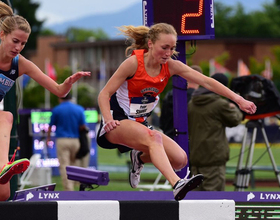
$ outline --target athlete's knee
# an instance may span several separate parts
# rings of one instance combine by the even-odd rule
[[[163,145],[162,136],[158,131],[152,130],[148,130],[149,134],[150,141],[154,142],[162,146]]]
[[[173,168],[177,170],[184,168],[187,164],[188,162],[188,158],[186,153],[184,152],[183,152],[178,155],[176,155],[176,159],[171,162]]]
[[[12,125],[13,123],[13,114],[11,112],[3,111],[2,111],[0,115],[0,121],[3,126],[3,124],[8,125]]]

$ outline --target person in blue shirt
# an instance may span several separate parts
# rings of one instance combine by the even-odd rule
[[[56,149],[57,155],[60,165],[59,169],[62,181],[63,187],[65,191],[74,191],[74,182],[67,179],[66,166],[75,165],[76,155],[79,150],[80,146],[79,137],[80,136],[79,131],[86,128],[86,123],[85,119],[84,108],[81,106],[72,102],[71,101],[72,97],[70,93],[64,98],[59,98],[60,104],[53,108],[48,130],[47,143],[50,143],[51,132],[55,125]]]
[[[28,75],[28,76],[55,95],[59,97],[64,97],[68,94],[72,87],[72,84],[84,76],[89,76],[91,72],[78,72],[66,78],[64,82],[60,84],[57,83],[44,73],[33,63],[20,54],[27,42],[31,32],[31,28],[27,20],[21,16],[14,14],[12,8],[0,0],[0,82],[0,101],[2,101],[7,93],[15,83],[16,79],[24,74]],[[15,160],[16,149],[13,156],[9,162],[9,157],[10,137],[14,119],[12,113],[8,111],[0,111],[0,192],[0,201],[6,201],[10,196],[10,186],[9,182],[13,175],[22,173],[29,167],[29,160],[26,158]],[[15,100],[10,100],[8,101],[15,102]]]

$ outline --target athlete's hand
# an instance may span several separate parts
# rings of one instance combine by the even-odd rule
[[[114,119],[107,121],[104,126],[104,128],[107,133],[114,129],[121,124],[120,123],[118,120],[112,120]]]
[[[249,114],[253,114],[255,113],[257,109],[256,105],[252,102],[245,99],[242,99],[242,100],[239,105],[239,108],[243,111]]]
[[[72,85],[74,83],[82,77],[86,76],[90,76],[91,75],[90,72],[87,72],[81,71],[79,72],[78,72],[72,75],[67,78],[66,77],[65,83],[68,84]]]

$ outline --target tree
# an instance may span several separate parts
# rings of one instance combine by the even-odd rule
[[[56,35],[56,33],[50,29],[46,28],[42,29],[42,31],[40,32],[40,36],[52,36]]]
[[[280,7],[280,0],[275,0],[275,4],[279,9]]]
[[[45,100],[44,96],[45,92],[45,89],[32,79],[31,79],[27,86],[26,87],[23,91],[23,108],[31,109],[38,108],[44,108]],[[86,108],[96,108],[97,106],[97,96],[98,91],[94,88],[88,84],[80,82],[76,82],[78,86],[78,92],[77,103],[81,105]],[[66,78],[72,74],[72,71],[70,67],[60,68],[56,67],[57,81],[59,84],[63,82]],[[51,107],[58,105],[58,100],[57,96],[51,93],[50,96],[50,101]]]
[[[36,47],[37,36],[38,36],[40,32],[44,21],[40,21],[36,19],[36,11],[40,5],[37,3],[31,2],[31,0],[23,0],[25,1],[19,0],[12,0],[12,6],[14,10],[14,13],[20,15],[26,19],[29,23],[31,27],[32,31],[32,32],[29,37],[28,42],[25,47],[24,51],[22,51],[22,53],[26,52],[28,50],[34,50]]]
[[[260,11],[255,11],[248,13],[246,13],[241,3],[238,3],[235,7],[231,7],[227,6],[220,2],[215,3],[215,34],[217,38],[223,38],[227,37],[236,38],[280,38],[280,15],[279,0],[278,3],[266,4],[263,5],[263,9]]]
[[[248,35],[247,32],[252,33],[252,31],[250,31],[251,27],[250,22],[251,24],[251,20],[250,16],[245,13],[242,5],[239,2],[235,8],[227,6],[223,4],[218,2],[215,6],[215,33],[216,37],[240,37]]]
[[[84,29],[80,28],[70,27],[72,28],[68,28],[65,34],[69,42],[74,42],[91,41],[100,40],[109,39],[108,35],[101,29],[93,30]]]

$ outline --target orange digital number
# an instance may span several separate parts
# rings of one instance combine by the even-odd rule
[[[199,30],[197,29],[192,29],[194,30],[188,29],[186,31],[185,26],[187,17],[188,18],[200,17],[202,15],[203,11],[203,0],[199,0],[199,6],[198,13],[187,13],[182,15],[181,26],[181,33],[184,34],[199,34]]]

